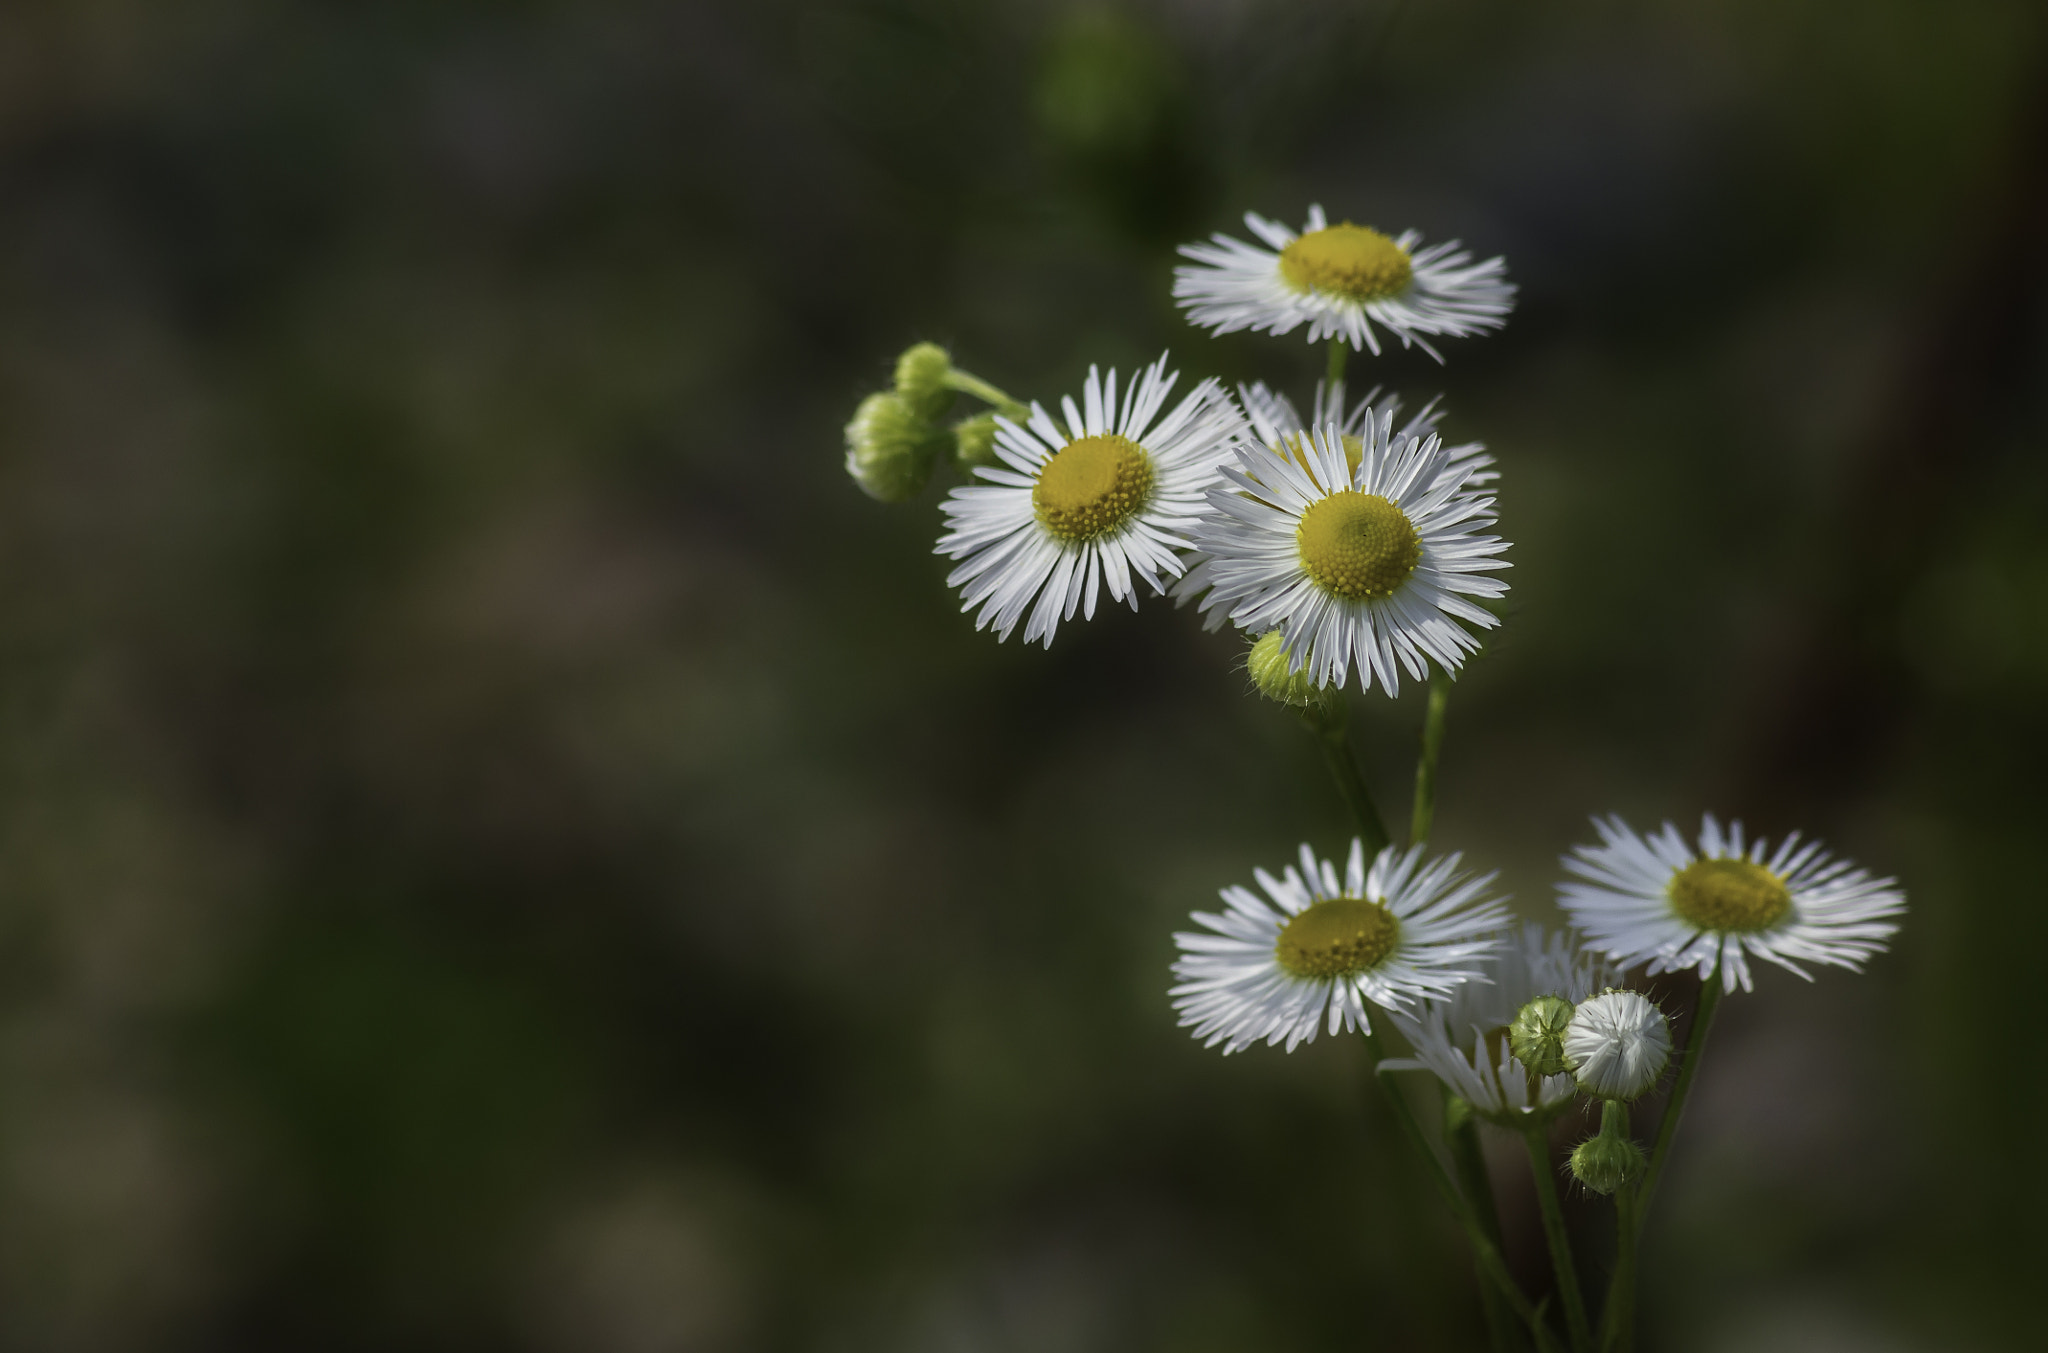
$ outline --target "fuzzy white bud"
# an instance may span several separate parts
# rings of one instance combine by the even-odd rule
[[[1563,1038],[1563,1059],[1584,1092],[1606,1099],[1633,1100],[1654,1086],[1670,1060],[1671,1043],[1668,1020],[1654,1003],[1637,992],[1611,989],[1577,1004]]]

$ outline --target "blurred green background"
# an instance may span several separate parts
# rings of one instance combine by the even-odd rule
[[[1438,839],[1499,870],[1527,915],[1549,915],[1557,860],[1596,810],[1811,830],[1911,891],[1907,929],[1867,976],[1766,974],[1726,1009],[1647,1253],[1646,1350],[1947,1350],[2033,1347],[2045,1206],[2039,1049],[2048,728],[2048,43],[2034,2],[1334,3],[1329,0],[386,4],[21,2],[0,9],[0,1342],[29,1351],[218,1348],[1207,1353],[1475,1347],[1480,1327],[1459,1242],[1393,1144],[1348,1041],[1222,1059],[1175,1030],[1165,994],[1172,931],[1218,888],[1347,828],[1301,729],[1247,695],[1238,646],[1160,603],[1064,628],[1050,653],[976,634],[942,581],[934,500],[884,509],[842,475],[839,425],[918,338],[1020,395],[1048,399],[1169,348],[1185,371],[1310,388],[1322,356],[1298,337],[1207,339],[1169,304],[1173,244],[1307,206],[1506,254],[1523,299],[1504,334],[1354,367],[1416,400],[1446,394],[1449,432],[1498,452],[1516,614],[1452,700]],[[1421,701],[1358,700],[1357,732],[1384,801],[1401,809]],[[1542,1282],[1527,1209],[1509,1214],[1516,1265]]]

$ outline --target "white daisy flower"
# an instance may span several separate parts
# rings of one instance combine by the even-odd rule
[[[1345,382],[1317,382],[1311,417],[1305,422],[1291,400],[1261,382],[1238,386],[1239,399],[1255,438],[1269,447],[1297,446],[1311,428],[1337,424],[1350,462],[1354,467],[1360,457],[1368,423],[1385,414],[1399,420],[1402,401],[1398,395],[1384,395],[1377,385],[1355,402],[1347,401]],[[1458,475],[1469,488],[1482,486],[1499,480],[1495,459],[1479,441],[1445,446],[1448,471]],[[1439,399],[1433,399],[1391,435],[1393,442],[1436,434],[1443,415]]]
[[[1510,1126],[1523,1115],[1551,1110],[1574,1099],[1578,1090],[1569,1073],[1534,1079],[1510,1051],[1506,1028],[1525,1004],[1539,996],[1557,996],[1574,1003],[1619,978],[1619,970],[1598,955],[1583,951],[1569,935],[1529,923],[1487,964],[1484,980],[1465,983],[1444,999],[1426,1001],[1417,1010],[1397,1012],[1394,1019],[1415,1052],[1413,1057],[1385,1061],[1386,1068],[1428,1070],[1488,1120]]]
[[[1422,848],[1384,848],[1367,869],[1362,843],[1354,838],[1344,876],[1303,844],[1298,863],[1277,879],[1262,869],[1253,871],[1266,899],[1236,885],[1221,890],[1227,911],[1193,915],[1209,931],[1174,935],[1183,956],[1172,966],[1179,983],[1170,992],[1181,1023],[1210,1046],[1222,1043],[1227,1054],[1263,1041],[1293,1047],[1315,1038],[1320,1028],[1370,1031],[1367,1004],[1395,1010],[1421,999],[1441,997],[1481,974],[1480,958],[1500,946],[1494,935],[1507,916],[1499,900],[1485,896],[1495,876],[1471,877],[1458,872],[1458,854],[1423,863]]]
[[[1179,551],[1219,467],[1243,432],[1242,414],[1216,380],[1203,381],[1162,418],[1158,414],[1177,378],[1163,357],[1119,391],[1114,368],[1104,380],[1091,366],[1079,408],[1070,396],[1062,400],[1063,426],[1035,403],[1023,425],[998,417],[996,452],[1001,464],[975,470],[982,483],[953,489],[942,506],[950,528],[937,544],[937,552],[964,561],[948,575],[948,586],[963,586],[963,611],[980,606],[976,629],[994,625],[999,640],[1006,639],[1030,606],[1023,639],[1050,645],[1058,622],[1080,610],[1092,620],[1100,590],[1136,609],[1140,579],[1158,593],[1184,570]]]
[[[1884,950],[1906,902],[1894,879],[1876,878],[1793,834],[1771,852],[1762,839],[1746,843],[1739,821],[1725,830],[1712,815],[1705,816],[1696,851],[1668,821],[1656,836],[1640,837],[1617,816],[1593,820],[1603,844],[1577,847],[1562,863],[1579,880],[1560,884],[1560,903],[1591,942],[1626,967],[1646,962],[1650,973],[1694,968],[1703,981],[1720,965],[1727,990],[1752,988],[1749,958],[1768,960],[1806,978],[1802,963],[1830,964],[1860,971],[1861,962]]]
[[[1653,1087],[1668,1064],[1672,1047],[1668,1021],[1656,1004],[1635,991],[1611,990],[1577,1003],[1563,1041],[1565,1062],[1574,1070],[1578,1086],[1589,1094],[1612,1100],[1633,1100]]]
[[[1173,294],[1192,322],[1222,334],[1244,329],[1284,334],[1307,322],[1309,343],[1340,335],[1353,348],[1381,352],[1373,322],[1442,360],[1425,335],[1465,336],[1500,327],[1513,304],[1515,286],[1505,280],[1505,262],[1499,257],[1475,264],[1456,241],[1419,248],[1422,236],[1413,229],[1395,237],[1347,221],[1331,227],[1320,205],[1311,207],[1304,232],[1298,235],[1279,223],[1248,212],[1244,220],[1266,249],[1217,232],[1208,243],[1184,245],[1178,251],[1197,265],[1176,268]]]
[[[1426,677],[1430,659],[1454,672],[1479,643],[1457,620],[1490,629],[1499,621],[1471,599],[1500,597],[1508,584],[1485,574],[1510,566],[1498,557],[1508,542],[1477,531],[1494,524],[1493,499],[1462,486],[1437,433],[1401,440],[1393,433],[1391,413],[1379,412],[1361,421],[1355,464],[1337,424],[1327,423],[1289,444],[1242,443],[1208,495],[1209,508],[1191,534],[1199,557],[1175,591],[1177,599],[1202,595],[1201,611],[1257,633],[1279,629],[1293,665],[1318,685],[1344,685],[1354,660],[1365,690],[1377,679],[1390,696],[1398,694],[1400,668],[1418,681]]]

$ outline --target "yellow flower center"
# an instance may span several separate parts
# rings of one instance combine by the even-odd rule
[[[1390,237],[1378,231],[1346,222],[1297,237],[1281,251],[1279,265],[1283,279],[1297,291],[1327,293],[1361,303],[1393,297],[1406,289],[1413,275],[1410,254]]]
[[[1769,870],[1745,859],[1699,859],[1674,875],[1666,890],[1674,910],[1680,917],[1701,930],[1749,932],[1767,930],[1783,919],[1791,909],[1791,897],[1783,882]]]
[[[1384,904],[1361,898],[1346,897],[1318,901],[1285,923],[1275,945],[1275,958],[1288,973],[1304,978],[1330,978],[1354,975],[1375,967],[1393,950],[1398,938],[1398,924]]]
[[[1297,530],[1298,552],[1306,574],[1325,592],[1354,601],[1390,596],[1411,574],[1420,560],[1420,540],[1411,522],[1399,508],[1382,496],[1344,489],[1314,503],[1304,513]]]
[[[1076,543],[1118,530],[1142,509],[1153,487],[1154,475],[1149,457],[1137,444],[1121,436],[1109,434],[1079,437],[1054,454],[1040,470],[1032,493],[1037,519],[1056,537]]]

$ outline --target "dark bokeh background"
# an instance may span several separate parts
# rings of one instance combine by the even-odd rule
[[[1173,243],[1307,205],[1508,255],[1524,299],[1504,335],[1366,367],[1499,452],[1517,613],[1453,699],[1439,836],[1502,874],[1532,916],[1591,810],[1808,828],[1911,889],[1909,926],[1868,976],[1779,974],[1728,1006],[1650,1247],[1645,1347],[1664,1352],[2027,1347],[2042,1257],[2043,751],[2048,751],[2047,46],[2035,3],[1729,0],[1683,4],[1229,0],[1091,8],[1044,2],[317,4],[100,0],[0,8],[0,1346],[38,1351],[219,1348],[1202,1353],[1473,1347],[1479,1327],[1458,1242],[1390,1141],[1349,1044],[1221,1059],[1175,1031],[1163,988],[1179,918],[1304,838],[1335,849],[1345,822],[1298,727],[1247,695],[1236,647],[1161,604],[1064,630],[1051,653],[977,636],[942,585],[933,503],[881,508],[840,473],[839,425],[906,342],[932,337],[998,384],[1044,399],[1169,347],[1190,372],[1309,385],[1321,355],[1295,338],[1205,339],[1168,302]],[[1360,737],[1389,807],[1400,807],[1419,706],[1360,700]],[[1540,1281],[1524,1211],[1510,1214],[1519,1264]]]

